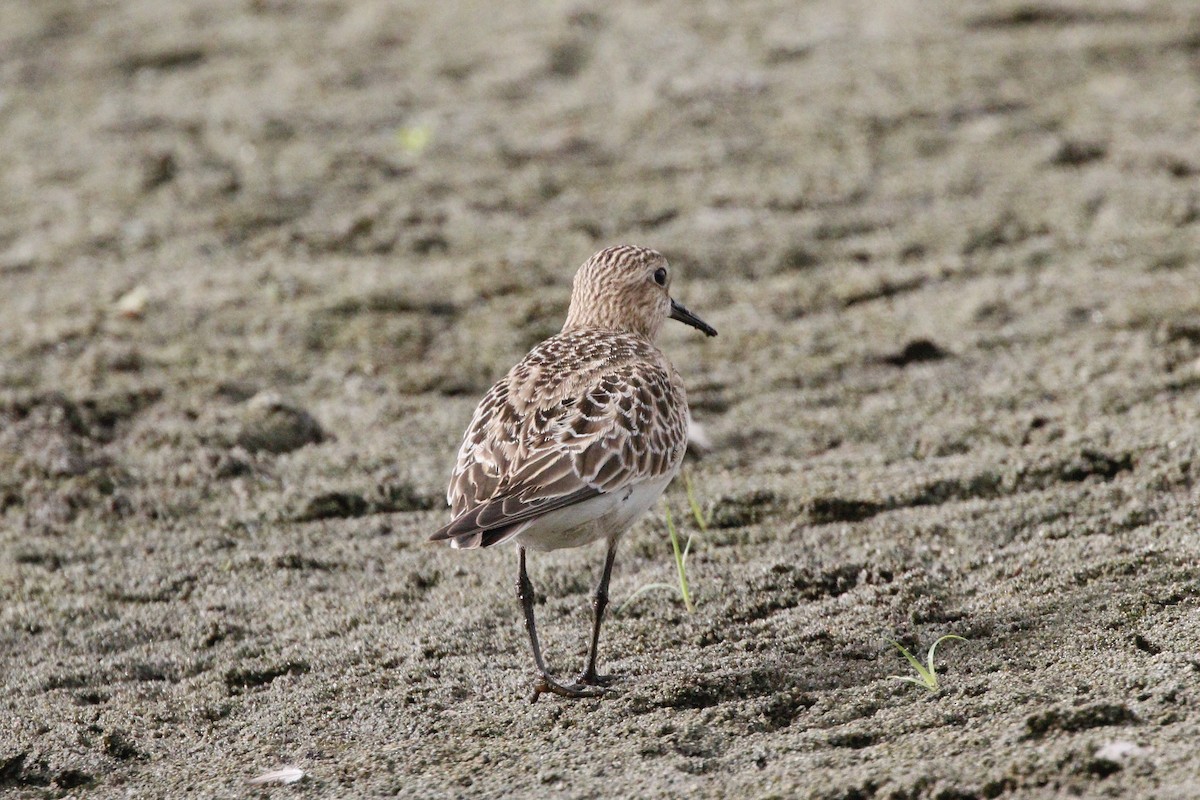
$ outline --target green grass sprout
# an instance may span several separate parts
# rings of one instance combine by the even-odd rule
[[[936,649],[941,642],[950,639],[968,641],[963,637],[951,634],[940,636],[930,647],[927,654],[927,664],[923,665],[909,650],[898,642],[893,640],[887,640],[906,658],[916,671],[920,677],[892,675],[891,678],[924,687],[931,692],[939,691],[939,681],[936,670],[934,658]]]
[[[395,133],[395,139],[402,151],[411,156],[420,155],[428,146],[432,140],[433,132],[428,125],[414,125],[398,128]]]
[[[681,551],[678,536],[669,504],[667,504],[665,517],[670,539],[672,545],[677,572],[680,595],[689,614],[695,610],[691,599],[687,575],[686,562],[691,547],[693,536],[689,535],[684,546]]]

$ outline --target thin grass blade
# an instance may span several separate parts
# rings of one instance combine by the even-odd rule
[[[652,583],[641,586],[637,589],[616,608],[616,613],[621,613],[638,598],[652,590],[659,590],[664,589],[670,591],[675,591],[676,587],[671,584],[665,583]]]
[[[936,686],[936,678],[926,668],[908,649],[898,642],[892,640],[888,640],[908,661],[921,677],[923,684],[928,687],[932,686]]]
[[[954,639],[963,641],[967,641],[965,638],[957,635],[947,634],[937,639],[931,646],[927,654],[928,670],[930,674],[936,675],[935,669],[934,658],[935,651],[940,643],[948,639]]]
[[[696,496],[694,486],[688,473],[684,473],[685,490],[690,510],[697,525],[703,534],[708,532],[708,519],[701,508]]]
[[[694,610],[689,593],[684,556],[679,544],[679,538],[674,523],[669,502],[666,506],[665,517],[674,554],[679,581],[679,590],[689,614]]]
[[[910,676],[901,676],[893,675],[889,678],[896,680],[912,683],[927,689],[930,687],[925,682],[917,678]]]

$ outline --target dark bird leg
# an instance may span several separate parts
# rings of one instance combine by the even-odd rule
[[[596,664],[598,653],[598,644],[602,622],[609,599],[608,589],[616,553],[616,539],[610,541],[603,570],[593,598],[593,607],[594,617],[591,641],[585,669],[580,675],[578,680],[581,685],[597,685],[605,682],[604,677],[597,675]]]
[[[534,683],[533,690],[528,702],[535,703],[542,693],[551,693],[570,698],[593,697],[599,693],[594,689],[564,686],[556,682],[550,675],[545,665],[537,635],[534,617],[534,591],[527,573],[525,548],[519,545],[519,573],[517,585],[518,595],[524,614],[538,676]]]

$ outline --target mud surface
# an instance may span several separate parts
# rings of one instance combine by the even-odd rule
[[[1200,797],[1200,511],[1200,9],[1191,1],[669,3],[111,2],[0,2],[0,792],[15,797],[631,797],[972,798],[1073,796]],[[561,325],[573,269],[597,248],[623,242],[656,246],[675,264],[677,295],[722,332],[714,341],[673,325],[663,344],[683,371],[712,452],[688,467],[714,524],[691,559],[694,614],[667,591],[648,592],[606,626],[601,662],[617,681],[603,701],[524,703],[532,666],[513,591],[515,551],[453,552],[422,543],[445,518],[443,490],[460,434],[480,393],[531,345]],[[565,676],[581,666],[598,549],[541,556],[532,563],[549,660]],[[626,537],[614,581],[615,600],[673,576],[661,508]],[[939,648],[942,691],[934,694],[888,677],[912,672],[886,639],[920,650],[948,632],[968,638]],[[247,782],[285,765],[305,772],[297,784]]]

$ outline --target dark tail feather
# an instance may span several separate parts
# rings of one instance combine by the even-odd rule
[[[454,549],[466,549],[485,548],[507,541],[517,534],[527,526],[529,522],[522,522],[486,530],[476,530],[469,533],[453,535],[445,535],[445,529],[440,530],[431,537],[429,541],[441,541],[449,538]]]
[[[452,540],[452,547],[456,549],[463,549],[486,548],[506,541],[514,536],[527,526],[527,522],[455,536]]]

